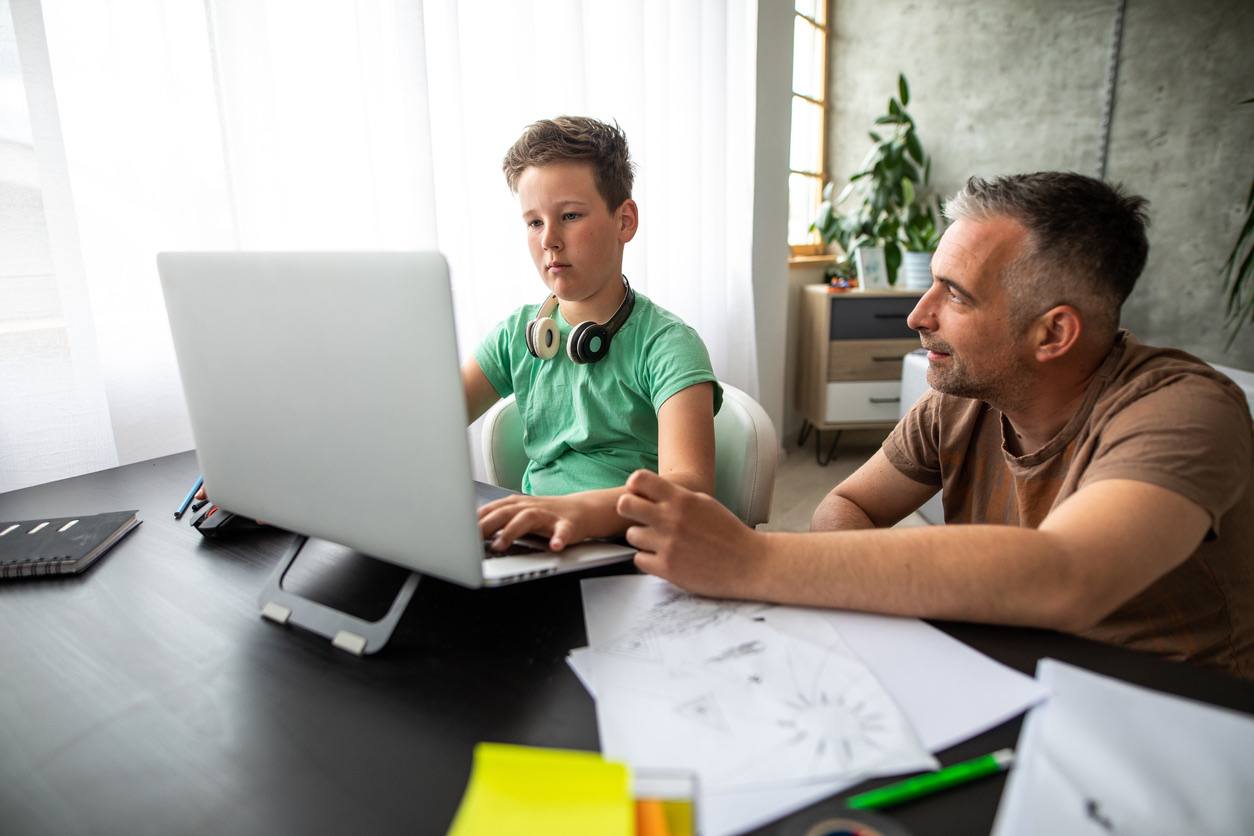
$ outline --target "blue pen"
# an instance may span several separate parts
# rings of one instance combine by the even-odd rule
[[[174,518],[179,520],[183,516],[198,490],[203,486],[203,476],[199,476],[187,494],[174,513]]]

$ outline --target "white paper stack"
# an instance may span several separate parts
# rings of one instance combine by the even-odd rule
[[[1004,668],[917,620],[697,598],[648,575],[586,579],[582,584],[589,647],[573,650],[568,662],[595,698],[603,754],[641,768],[683,768],[699,774],[702,832],[729,833],[757,826],[871,777],[935,768],[930,754],[1015,716],[1044,695],[1032,679]]]
[[[1050,700],[1032,711],[1023,725],[1014,765],[994,823],[994,834],[1209,834],[1249,833],[1254,824],[1254,717],[1137,687],[1046,658],[1038,664],[1037,679],[1052,692]]]

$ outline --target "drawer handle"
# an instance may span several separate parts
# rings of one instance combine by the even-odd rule
[[[868,401],[872,404],[881,404],[900,403],[900,397],[870,397]]]
[[[903,356],[897,355],[892,356],[873,356],[872,360],[876,362],[899,362],[903,360]]]
[[[906,313],[876,312],[878,313],[874,313],[874,318],[881,319],[905,319],[910,315]]]

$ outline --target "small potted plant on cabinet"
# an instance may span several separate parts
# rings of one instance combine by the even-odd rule
[[[825,186],[823,203],[812,226],[827,244],[835,242],[852,257],[860,247],[882,247],[889,284],[895,285],[904,257],[911,252],[927,253],[924,260],[930,262],[930,253],[939,238],[941,227],[929,188],[931,160],[923,150],[912,118],[905,109],[910,100],[908,83],[903,74],[898,77],[898,95],[890,98],[886,113],[877,118],[869,136],[874,144],[857,172],[852,175],[848,184],[833,198],[833,182]],[[913,267],[908,276],[919,276],[919,267]],[[847,208],[843,208],[850,198],[856,198]]]

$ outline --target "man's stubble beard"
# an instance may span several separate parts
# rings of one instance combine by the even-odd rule
[[[927,381],[932,388],[944,394],[986,402],[1004,412],[1013,410],[1027,401],[1032,385],[1029,375],[1013,360],[1008,360],[1003,368],[995,369],[981,379],[974,378],[958,357],[950,354],[949,369],[938,368],[935,364],[929,363]]]

